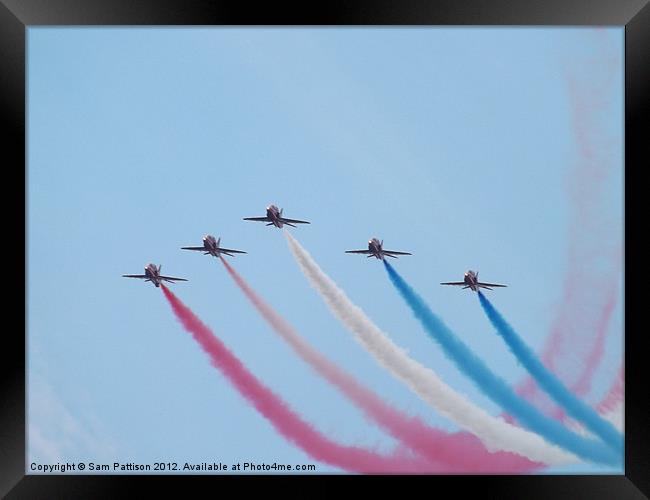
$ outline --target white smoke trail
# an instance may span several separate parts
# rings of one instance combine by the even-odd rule
[[[603,418],[613,424],[616,429],[623,433],[624,431],[624,421],[623,404],[620,400],[613,408],[599,413]],[[590,435],[583,425],[571,419],[566,419],[565,425],[577,433],[584,436]]]
[[[284,231],[290,248],[300,268],[315,289],[322,297],[336,317],[354,334],[354,338],[385,368],[443,416],[476,435],[490,451],[506,451],[519,454],[531,460],[551,465],[558,465],[579,462],[578,458],[556,446],[548,443],[538,435],[510,424],[499,417],[492,416],[444,383],[435,372],[412,359],[372,322],[359,307],[352,303],[341,289],[321,270],[308,253],[288,232]]]
[[[620,400],[617,405],[611,410],[603,415],[604,418],[612,423],[619,431],[624,432],[624,417],[623,404]]]

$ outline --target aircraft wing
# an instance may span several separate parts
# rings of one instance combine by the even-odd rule
[[[368,250],[351,250],[349,251],[345,251],[345,253],[360,254],[369,254],[373,253]]]
[[[251,217],[247,218],[243,218],[243,220],[256,221],[264,222],[268,222],[271,220],[267,217]]]
[[[478,282],[478,285],[486,286],[491,287],[507,287],[507,285],[497,284],[488,283]]]
[[[219,251],[220,251],[227,254],[230,253],[245,254],[248,252],[236,250],[224,248],[221,248],[220,246]]]
[[[462,286],[467,284],[464,282],[446,282],[442,283],[439,284],[443,285],[447,285]]]
[[[164,276],[159,276],[160,279],[171,281],[188,281],[187,279],[179,278]]]
[[[298,224],[310,224],[310,222],[299,220],[291,219],[280,217],[280,221],[284,223],[291,224],[289,223]]]
[[[181,247],[181,249],[191,250],[196,251],[205,251],[205,247],[201,246],[202,247]]]
[[[393,255],[412,255],[411,253],[405,252],[395,251],[391,251],[383,250],[383,252],[384,254],[392,256]]]
[[[144,279],[148,277],[145,275],[122,275],[123,277],[136,278]]]

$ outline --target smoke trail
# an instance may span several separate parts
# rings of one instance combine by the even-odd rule
[[[499,450],[514,452],[536,462],[555,465],[566,464],[577,461],[576,457],[548,443],[536,434],[514,426],[497,417],[492,416],[444,383],[432,370],[423,366],[411,358],[369,319],[361,309],[351,302],[345,294],[320,268],[309,255],[289,233],[284,232],[290,248],[299,266],[311,284],[322,297],[335,316],[354,334],[354,338],[385,368],[443,416],[476,435],[490,451]]]
[[[596,330],[595,339],[588,354],[584,360],[584,366],[575,382],[571,386],[571,391],[578,396],[586,396],[590,393],[593,376],[604,355],[605,345],[610,320],[617,303],[617,287],[612,284],[609,291],[609,296],[595,326]],[[516,393],[534,403],[555,419],[564,421],[567,417],[559,406],[552,409],[552,401],[543,393],[538,393],[538,388],[533,378],[529,378],[517,388]],[[550,370],[554,365],[553,360],[559,355],[557,351],[553,349],[542,359],[545,359],[544,366]],[[507,415],[506,420],[515,421]]]
[[[600,414],[602,418],[611,423],[614,427],[622,432],[623,430],[623,411],[622,404],[619,403],[610,410]],[[572,430],[579,434],[584,436],[588,435],[588,432],[583,425],[579,424],[575,420],[567,419],[566,425]]]
[[[320,433],[294,413],[284,401],[259,381],[225,345],[165,286],[160,285],[177,318],[210,357],[213,365],[221,371],[244,398],[248,400],[273,426],[281,435],[298,446],[314,459],[336,466],[349,471],[368,473],[392,473],[427,472],[427,464],[422,461],[403,456],[387,456],[357,447],[337,444]]]
[[[624,371],[622,366],[621,366],[615,379],[612,385],[605,396],[596,407],[596,408],[599,413],[610,412],[622,402],[624,389]]]
[[[521,421],[525,426],[541,435],[550,441],[569,450],[582,458],[596,462],[615,465],[619,463],[621,456],[597,442],[583,438],[568,430],[555,420],[545,416],[525,400],[517,396],[502,379],[497,376],[459,339],[444,324],[429,308],[422,299],[399,275],[388,262],[384,261],[385,268],[392,283],[431,337],[437,341],[450,358],[487,396]]]
[[[550,334],[542,351],[542,360],[545,366],[577,394],[586,396],[590,388],[589,382],[601,359],[609,320],[617,299],[616,293],[621,267],[620,217],[612,203],[604,203],[611,188],[612,175],[622,172],[621,160],[623,148],[620,137],[612,135],[607,128],[612,122],[613,112],[620,113],[620,105],[613,100],[622,72],[621,48],[612,44],[604,30],[593,30],[594,52],[590,59],[567,61],[567,79],[571,121],[578,157],[568,176],[569,199],[571,203],[568,234],[569,239],[567,269],[560,306]],[[546,395],[540,392],[530,377],[518,386],[517,392],[548,412],[553,405]],[[602,316],[594,315],[594,311],[603,311]]]
[[[569,359],[577,365],[582,365],[582,369],[572,377],[565,375],[563,380],[574,380],[571,384],[571,389],[576,395],[585,396],[590,393],[593,376],[604,356],[605,344],[611,318],[617,303],[617,286],[613,283],[599,285],[599,288],[609,288],[607,300],[603,306],[600,315],[595,315],[585,307],[576,307],[577,316],[590,314],[592,318],[596,317],[597,321],[593,326],[585,324],[584,329],[595,328],[594,340],[586,356],[570,355],[563,350],[568,340],[567,333],[576,328],[578,324],[589,323],[578,319],[572,322],[576,324],[569,329],[567,319],[562,319],[561,326],[555,326],[542,356],[544,366],[559,378],[562,371],[556,367]],[[553,403],[545,393],[541,393],[533,378],[529,378],[517,386],[517,394],[534,403],[546,413],[559,420],[565,420],[565,414],[560,407],[553,408]],[[571,287],[576,289],[570,292],[566,291],[568,297],[580,293],[574,283]],[[506,416],[506,420],[513,421],[512,416]],[[599,306],[594,306],[592,310],[597,310]]]
[[[603,413],[602,416],[623,433],[624,425],[624,421],[623,408],[622,401],[620,401],[612,407],[612,409]]]
[[[596,338],[591,351],[585,360],[585,365],[583,370],[572,389],[578,395],[586,395],[590,392],[593,376],[604,355],[606,338],[608,330],[609,323],[617,303],[617,287],[611,287],[610,295],[604,306],[600,319],[597,324],[596,333]]]
[[[622,365],[619,369],[616,377],[610,388],[600,402],[596,405],[596,409],[601,416],[612,424],[621,432],[623,432],[623,404],[622,400],[623,392],[623,368]],[[586,432],[582,426],[574,421],[569,420],[568,425],[580,432]]]
[[[622,453],[623,437],[613,426],[599,416],[593,409],[573,395],[562,383],[558,378],[548,371],[521,338],[494,307],[480,290],[478,294],[481,305],[492,324],[500,336],[504,339],[511,351],[544,390],[567,411],[570,416],[581,422],[590,430],[615,449]]]
[[[543,466],[515,454],[502,452],[490,453],[475,436],[465,433],[451,435],[427,425],[418,418],[407,415],[393,408],[381,400],[379,396],[361,384],[351,375],[336,365],[313,348],[276,312],[256,293],[225,259],[221,258],[222,263],[237,285],[275,332],[287,342],[302,359],[339,390],[368,416],[394,437],[422,455],[434,461],[437,466],[430,469],[439,472],[510,472],[530,472]]]

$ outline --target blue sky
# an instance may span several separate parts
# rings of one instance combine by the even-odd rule
[[[326,271],[371,318],[422,363],[435,369],[450,385],[496,415],[501,411],[463,376],[427,336],[390,286],[380,262],[343,254],[346,249],[364,248],[370,236],[384,239],[386,248],[414,253],[396,262],[397,269],[492,369],[514,385],[525,373],[492,330],[474,295],[437,285],[440,281],[459,280],[466,269],[478,269],[483,279],[509,284],[489,298],[534,349],[541,349],[563,293],[571,205],[566,182],[579,154],[571,123],[567,74],[594,85],[615,72],[601,128],[612,146],[612,163],[602,209],[613,217],[599,236],[622,243],[623,29],[489,28],[292,29],[32,28],[28,29],[28,326],[29,428],[28,461],[130,461],[315,463],[287,442],[234,391],[175,320],[159,289],[120,275],[140,273],[148,262],[162,264],[165,273],[190,279],[172,288],[256,374],[320,430],[343,442],[389,449],[395,443],[297,358],[252,309],[217,260],[178,249],[199,243],[206,232],[222,238],[222,245],[250,252],[231,260],[237,271],[315,346],[394,404],[444,429],[457,430],[379,367],[332,317],[298,270],[279,230],[240,219],[261,214],[270,202],[284,208],[285,216],[310,220],[313,224],[290,230]],[[596,375],[593,402],[608,388],[622,357],[622,294],[610,326],[605,363]],[[611,70],[584,62],[603,58],[603,44],[621,57]],[[600,468],[581,464],[559,472],[598,472]],[[317,463],[319,473],[339,470]]]

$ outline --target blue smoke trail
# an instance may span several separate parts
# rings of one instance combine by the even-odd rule
[[[522,340],[483,294],[479,291],[478,293],[481,305],[492,324],[508,345],[512,352],[543,389],[574,418],[580,421],[595,434],[617,450],[622,450],[623,444],[623,437],[612,424],[606,421],[594,410],[571,393],[555,375],[546,369],[546,368],[532,351]]]
[[[558,422],[544,415],[528,402],[515,394],[505,381],[496,375],[433,313],[422,299],[401,277],[387,261],[383,262],[392,283],[412,310],[414,314],[432,338],[438,342],[446,353],[465,374],[491,399],[506,411],[514,416],[524,425],[549,441],[558,445],[585,459],[603,464],[620,465],[623,453],[617,453],[599,441],[582,437],[568,430]]]

